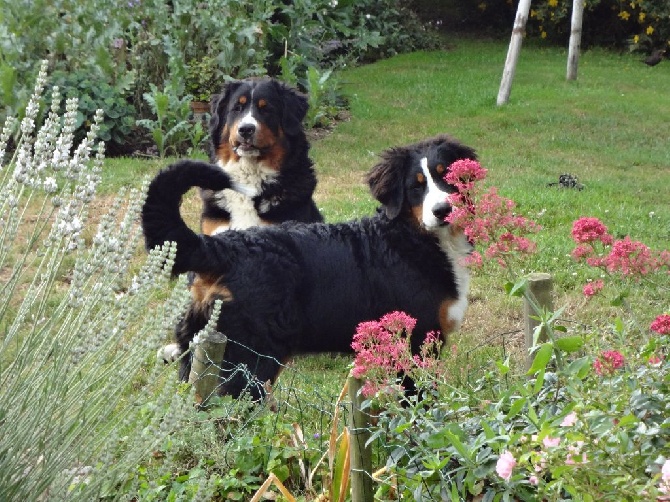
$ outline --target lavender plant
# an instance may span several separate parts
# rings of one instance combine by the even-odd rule
[[[64,114],[60,114],[61,99],[57,88],[52,90],[51,107],[40,127],[37,119],[47,78],[44,62],[22,121],[8,118],[0,135],[0,386],[0,500],[94,500],[102,497],[119,498],[137,491],[135,467],[148,459],[155,448],[192,414],[192,397],[176,391],[174,379],[164,377],[162,366],[155,365],[153,353],[187,301],[187,290],[182,283],[170,289],[162,264],[174,256],[172,246],[152,252],[142,269],[133,274],[128,264],[138,245],[138,219],[144,187],[120,193],[93,231],[89,217],[104,159],[104,145],[95,138],[103,112],[99,111],[84,141],[73,144],[78,100],[67,99]],[[8,155],[8,140],[18,127],[18,139],[12,153]],[[155,301],[167,291],[167,301]]]

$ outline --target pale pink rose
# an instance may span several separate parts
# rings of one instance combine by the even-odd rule
[[[667,459],[664,463],[661,469],[661,481],[659,487],[659,491],[665,495],[670,495],[670,459]]]
[[[539,484],[539,480],[537,476],[533,475],[532,474],[529,478],[529,480],[530,484],[536,486]]]
[[[577,416],[575,412],[574,411],[570,413],[563,419],[563,420],[560,425],[564,427],[569,427],[574,426],[577,420]]]
[[[560,442],[560,438],[553,438],[549,436],[546,436],[543,440],[543,444],[546,448],[559,446]]]
[[[509,480],[511,478],[512,472],[517,463],[513,455],[509,452],[505,452],[499,456],[496,466],[496,471],[499,476],[505,480]]]

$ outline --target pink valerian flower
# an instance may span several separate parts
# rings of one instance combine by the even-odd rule
[[[590,266],[600,268],[611,274],[615,273],[625,277],[638,277],[647,275],[665,268],[670,269],[670,251],[655,252],[643,243],[639,241],[634,241],[628,236],[621,240],[615,240],[607,231],[607,227],[596,218],[583,217],[573,223],[572,236],[575,241],[576,246],[572,252],[573,259],[586,262]]]
[[[592,282],[588,283],[584,286],[583,291],[584,296],[589,297],[594,296],[604,288],[604,280],[597,280]]]
[[[650,329],[655,332],[662,335],[670,335],[670,314],[661,314],[651,323]]]
[[[496,464],[496,471],[499,476],[503,479],[507,481],[510,479],[514,468],[516,466],[517,462],[513,455],[509,452],[506,451],[500,455],[498,460]]]
[[[572,233],[573,240],[578,243],[583,243],[600,242],[603,244],[608,245],[613,242],[613,237],[608,234],[607,228],[599,219],[591,217],[583,217],[573,222]]]
[[[604,264],[609,272],[618,272],[625,276],[646,275],[659,269],[660,264],[649,247],[639,241],[632,241],[628,235],[622,240],[614,241],[610,254],[605,259]]]
[[[654,367],[659,367],[661,364],[663,360],[662,358],[655,354],[651,356],[650,356],[648,360],[649,365],[653,366]]]
[[[525,234],[536,232],[541,228],[535,222],[514,213],[515,203],[498,195],[494,186],[488,192],[480,194],[478,182],[486,178],[486,171],[476,160],[462,159],[450,165],[445,178],[446,182],[456,187],[458,192],[448,197],[453,209],[444,221],[461,228],[470,241],[476,244],[488,246],[483,253],[488,259],[495,258],[504,266],[504,257],[517,253],[522,254],[533,253],[536,249],[535,243],[526,238]],[[480,265],[482,260],[480,254],[473,254],[466,264]]]
[[[535,475],[531,475],[529,478],[529,483],[534,486],[537,486],[539,483],[539,478]]]
[[[618,369],[624,366],[624,358],[622,354],[615,350],[611,350],[607,351],[604,351],[594,362],[593,366],[596,373],[601,376],[612,375]]]
[[[352,372],[353,377],[366,379],[362,392],[365,397],[369,397],[384,389],[403,390],[395,384],[399,373],[409,373],[415,368],[426,368],[435,363],[429,356],[438,353],[441,340],[439,333],[433,332],[427,334],[424,342],[420,349],[420,355],[413,356],[411,351],[410,338],[416,323],[415,319],[403,312],[395,312],[387,313],[378,321],[368,321],[359,323],[351,345],[355,352],[354,366]]]

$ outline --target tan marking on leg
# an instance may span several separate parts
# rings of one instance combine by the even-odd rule
[[[228,226],[230,223],[230,221],[226,219],[209,218],[203,217],[201,220],[201,233],[208,235],[213,235],[218,228],[222,226]]]
[[[449,311],[452,305],[456,303],[454,299],[444,299],[440,305],[439,310],[439,319],[441,330],[441,335],[443,343],[447,343],[449,333],[453,332],[459,327],[456,321],[455,321],[449,317]]]
[[[223,278],[214,276],[197,274],[190,288],[193,301],[202,308],[211,304],[216,298],[220,299],[224,302],[229,302],[233,300],[233,296],[231,292],[223,283]]]

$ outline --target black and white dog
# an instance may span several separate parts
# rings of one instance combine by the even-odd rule
[[[416,353],[429,331],[440,331],[444,338],[459,326],[466,312],[469,275],[462,261],[472,249],[462,230],[444,222],[451,209],[447,197],[456,190],[443,180],[449,166],[458,159],[477,159],[474,150],[445,135],[410,145],[387,150],[367,175],[371,193],[383,206],[376,215],[356,221],[334,224],[315,223],[255,227],[240,231],[232,230],[212,236],[197,234],[186,226],[178,208],[183,194],[193,186],[216,191],[237,186],[219,167],[191,161],[178,162],[159,173],[151,183],[142,213],[143,232],[148,250],[169,240],[178,243],[172,274],[196,272],[202,281],[195,303],[185,319],[177,339],[182,350],[186,350],[195,335],[205,326],[216,298],[223,302],[216,329],[228,337],[220,393],[237,396],[245,391],[260,399],[264,393],[264,383],[275,381],[283,364],[295,354],[330,351],[351,352],[351,341],[359,322],[377,319],[391,311],[402,310],[418,320],[410,343]],[[179,374],[185,379],[190,371],[190,360],[184,356]],[[239,371],[240,364],[246,366],[246,371]]]

